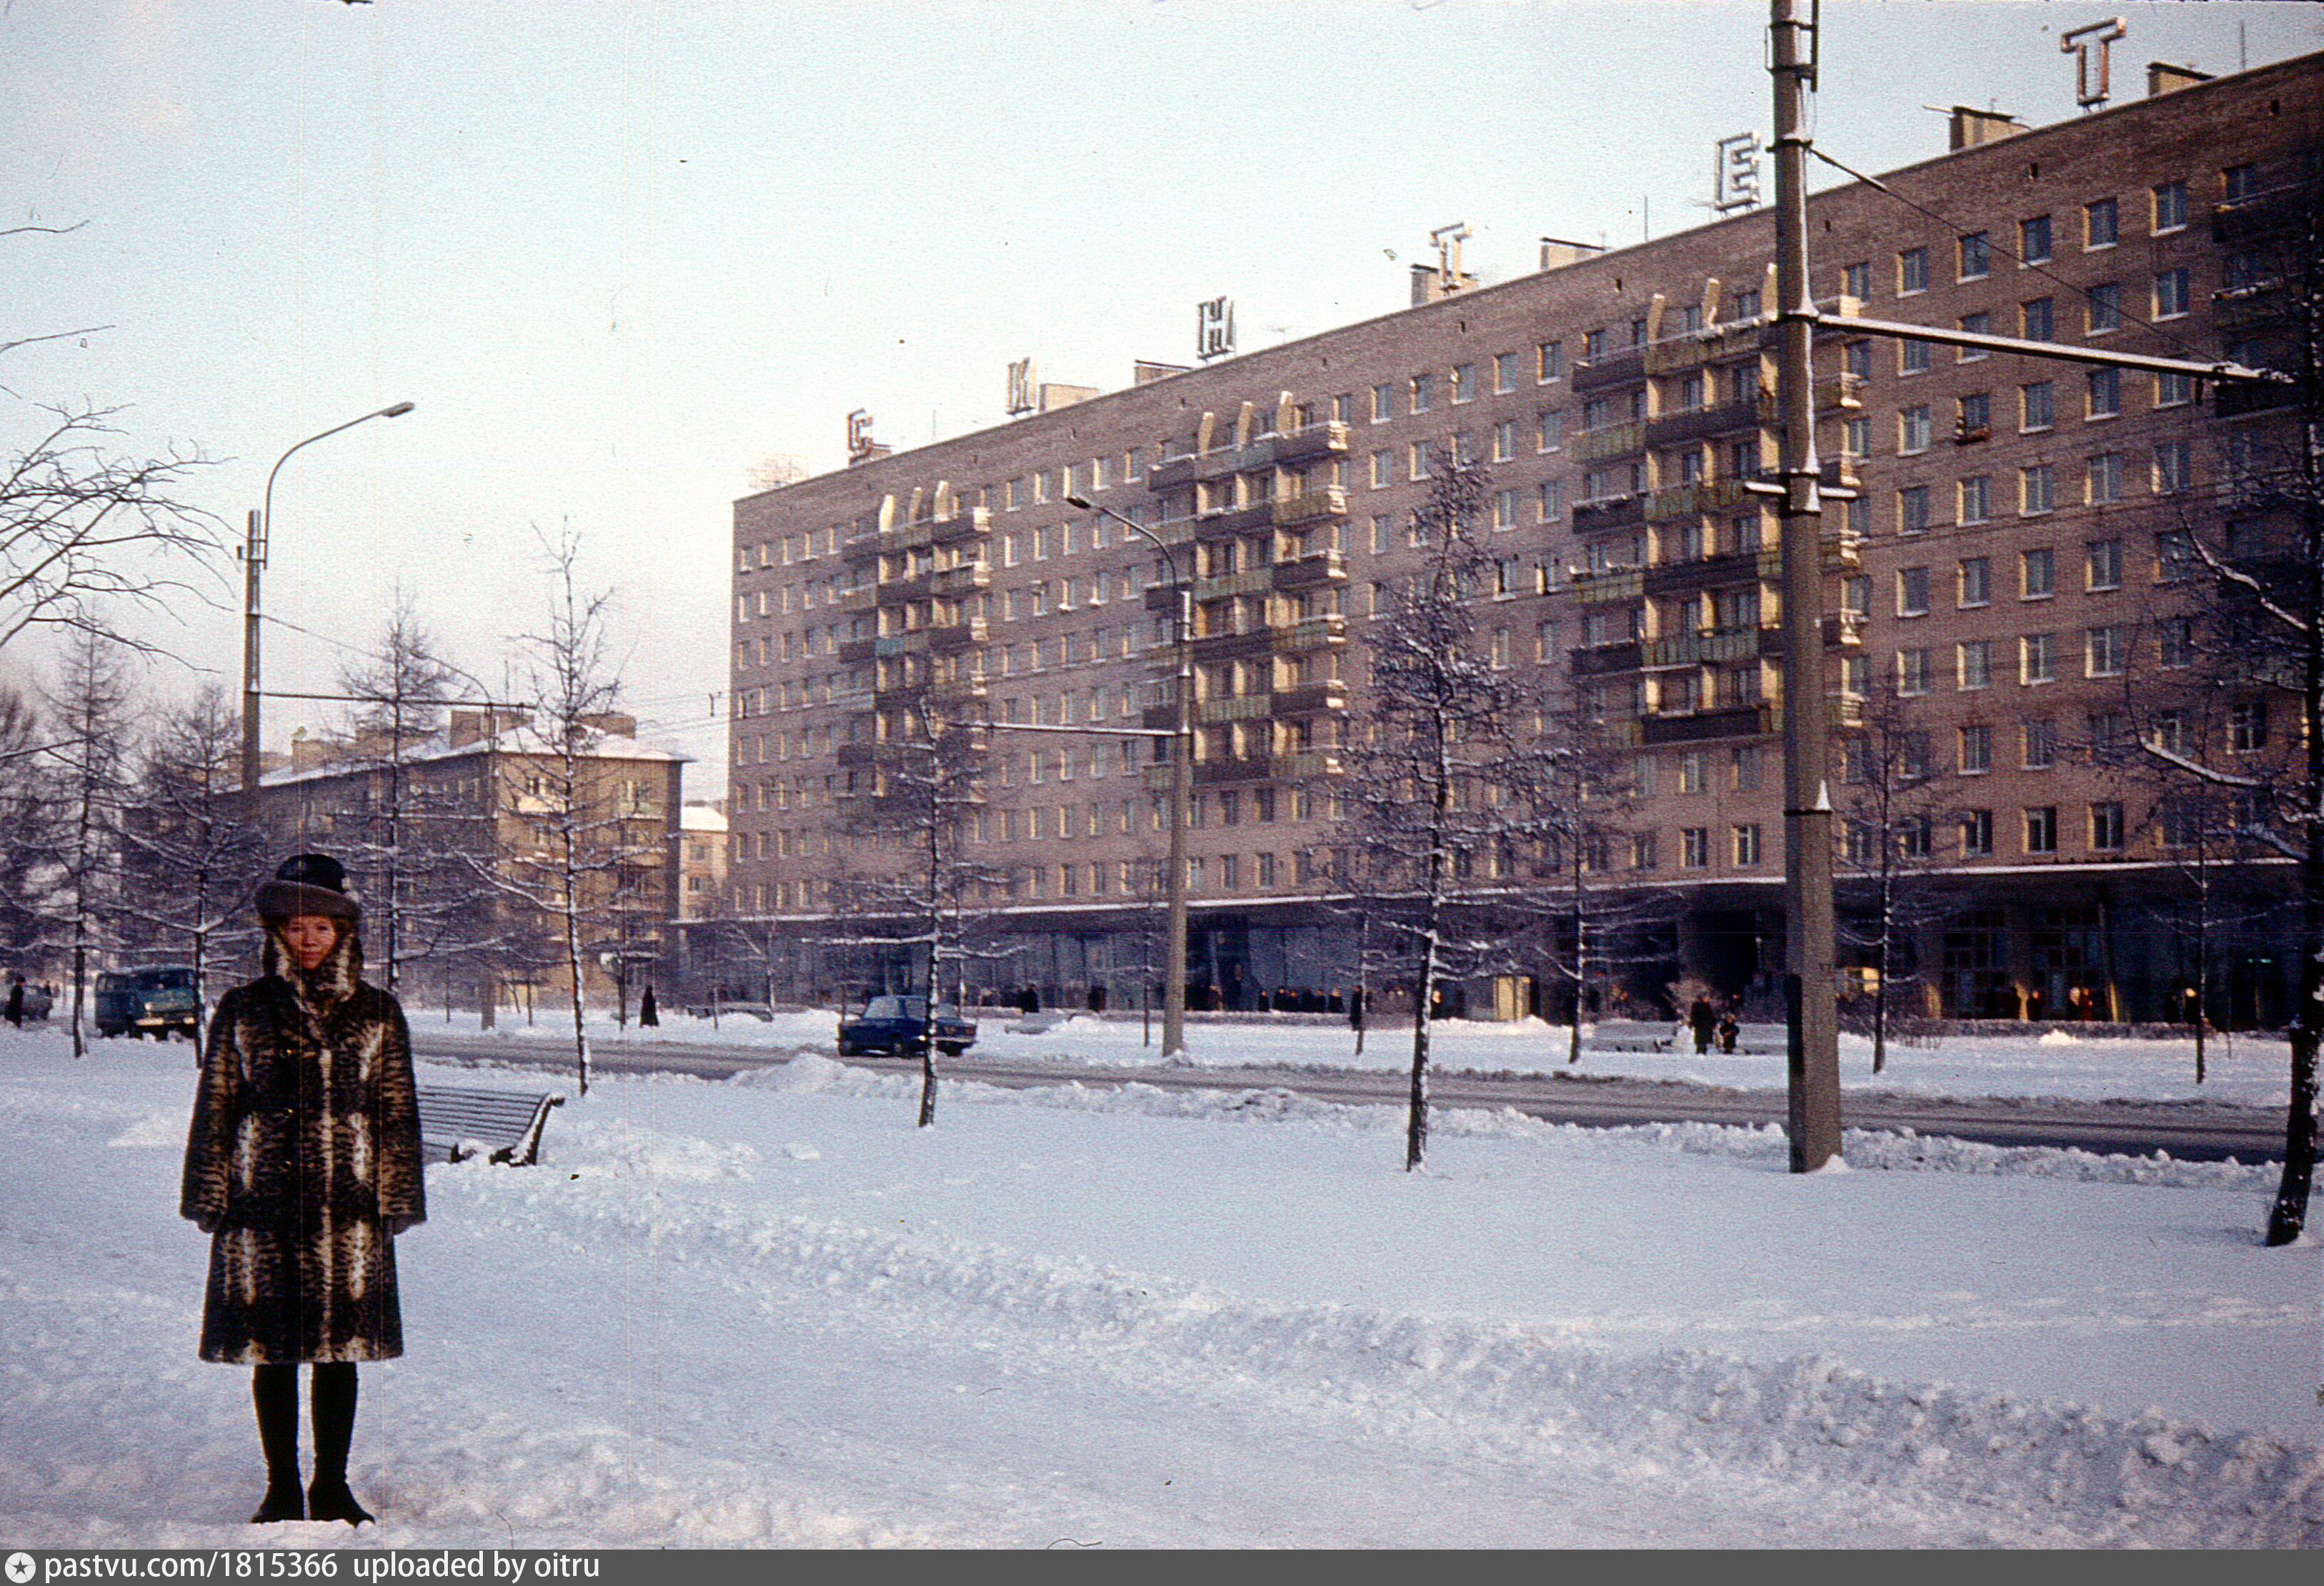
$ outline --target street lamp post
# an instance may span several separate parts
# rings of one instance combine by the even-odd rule
[[[407,401],[381,409],[300,440],[284,452],[269,472],[263,495],[263,507],[248,514],[244,552],[245,592],[241,762],[241,787],[249,815],[256,817],[260,773],[261,682],[261,574],[266,560],[272,525],[272,496],[276,477],[292,455],[309,445],[376,418],[398,418],[412,410],[415,404]]]
[[[1191,645],[1192,625],[1192,587],[1180,578],[1173,549],[1150,530],[1112,508],[1093,505],[1085,496],[1067,495],[1067,503],[1081,511],[1097,511],[1152,544],[1162,557],[1166,576],[1176,591],[1174,638],[1175,714],[1168,815],[1166,965],[1163,1056],[1166,1059],[1184,1053],[1188,941],[1185,839],[1192,786],[1193,736]]]

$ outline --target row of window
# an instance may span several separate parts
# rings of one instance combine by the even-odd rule
[[[1986,229],[1957,235],[1953,246],[1954,279],[1964,283],[1990,276],[1996,254],[2005,254],[2024,267],[2046,263],[2054,258],[2060,230],[2055,215],[2048,213],[2020,218],[2015,228],[2014,251]],[[2122,209],[2119,197],[2106,195],[2079,207],[2079,242],[2083,252],[2099,252],[2117,246],[2122,237]],[[2190,219],[2190,191],[2185,180],[2175,180],[2150,187],[2145,198],[2149,235],[2163,235],[2185,230]],[[1926,292],[1932,285],[1932,251],[1925,244],[1897,249],[1895,265],[1895,294],[1903,297]],[[2221,193],[2230,202],[2257,191],[2256,167],[2238,164],[2221,172]],[[1872,296],[1872,264],[1859,261],[1840,267],[1840,291],[1862,300]]]
[[[2084,593],[2111,593],[2124,586],[2126,541],[2110,539],[2086,542],[2082,549],[2082,586]],[[2057,551],[2053,547],[2031,547],[2018,552],[2018,598],[2029,602],[2048,601],[2059,593]],[[2154,536],[2153,578],[2157,585],[2177,584],[2190,576],[2198,562],[2193,543],[2187,530],[2166,530]],[[1955,609],[1976,609],[1990,604],[1994,597],[1993,558],[1982,555],[1959,558],[1954,569]],[[1932,568],[1919,566],[1897,568],[1895,575],[1896,615],[1908,618],[1928,615],[1932,612]],[[1872,580],[1868,574],[1844,579],[1841,589],[1843,609],[1868,616]]]

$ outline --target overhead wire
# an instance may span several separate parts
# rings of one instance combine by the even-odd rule
[[[1960,222],[1895,189],[1881,180],[1858,171],[1811,144],[1806,150],[1812,156],[1888,198],[1948,227],[1957,235],[1966,235]],[[2089,290],[2034,261],[2029,260],[2005,244],[1988,238],[1988,247],[2024,269],[2057,283],[2091,303],[2097,300]],[[2187,353],[2201,359],[2211,355],[2169,329],[2116,303],[2113,309],[2123,319],[2137,324]]]

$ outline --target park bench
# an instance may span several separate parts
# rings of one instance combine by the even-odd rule
[[[541,1137],[550,1108],[562,1104],[565,1098],[559,1093],[500,1091],[438,1085],[421,1085],[417,1092],[424,1158],[454,1163],[481,1152],[492,1162],[520,1166],[536,1163]]]

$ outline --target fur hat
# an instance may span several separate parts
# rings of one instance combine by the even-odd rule
[[[277,870],[273,878],[256,888],[255,899],[256,911],[266,919],[285,919],[302,915],[317,915],[350,921],[360,919],[359,903],[347,893],[345,869],[337,860],[320,853],[302,853],[286,860]]]

